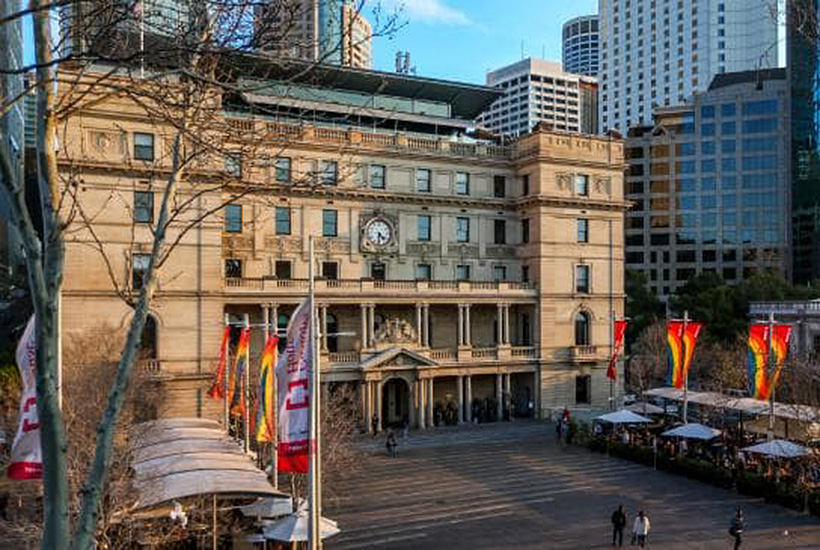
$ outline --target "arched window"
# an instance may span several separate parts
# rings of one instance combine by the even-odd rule
[[[590,345],[591,338],[590,331],[590,317],[588,313],[582,311],[575,314],[575,344],[578,346],[585,346]]]
[[[138,357],[140,360],[153,359],[157,359],[157,323],[155,317],[149,313],[146,317],[138,351]]]
[[[327,332],[327,345],[329,353],[338,351],[338,336],[335,335],[339,332],[337,319],[335,315],[328,313],[326,318],[327,322],[326,328]]]

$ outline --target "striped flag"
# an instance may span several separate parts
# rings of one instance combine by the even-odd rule
[[[223,332],[223,336],[220,348],[219,360],[214,380],[211,387],[207,393],[212,399],[222,399],[226,396],[225,379],[225,371],[227,364],[227,355],[230,337],[230,327],[226,326]]]
[[[257,443],[274,443],[275,419],[274,368],[276,361],[278,343],[279,339],[275,336],[269,336],[266,343],[260,371],[260,379],[257,397],[256,429],[255,430]]]
[[[245,396],[245,370],[249,365],[249,352],[250,328],[243,328],[241,333],[236,355],[235,367],[231,373],[230,388],[229,394],[231,395],[230,412],[231,416],[243,417],[246,409]]]
[[[748,378],[750,394],[753,398],[760,399],[764,399],[767,394],[769,349],[769,328],[768,324],[760,323],[756,323],[749,326],[748,349]]]
[[[617,378],[617,361],[624,345],[625,333],[627,326],[627,320],[616,320],[614,328],[614,344],[612,356],[609,363],[606,375],[610,380],[615,381]]]

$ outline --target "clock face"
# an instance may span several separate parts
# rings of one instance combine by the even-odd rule
[[[371,244],[379,246],[385,246],[392,240],[392,230],[390,225],[386,221],[379,219],[375,219],[368,224],[366,230],[366,238]]]

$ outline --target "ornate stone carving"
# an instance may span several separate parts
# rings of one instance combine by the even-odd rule
[[[407,321],[403,319],[391,319],[386,321],[376,332],[375,339],[377,343],[388,343],[392,344],[409,343],[415,343],[417,340],[417,333],[413,326]]]
[[[439,255],[440,251],[440,246],[438,243],[426,242],[408,242],[406,245],[406,251],[408,255],[429,256]]]
[[[489,258],[502,259],[511,258],[515,258],[515,247],[508,245],[489,245],[489,243],[486,247],[486,256]]]
[[[370,253],[385,254],[394,253],[398,251],[399,236],[398,231],[399,225],[397,216],[379,210],[371,212],[363,212],[360,217],[360,237],[359,242],[361,251]],[[374,242],[369,238],[367,233],[368,225],[374,221],[379,221],[386,225],[390,235],[388,242],[379,244]]]
[[[609,195],[611,191],[611,177],[596,177],[594,181],[595,189],[596,193],[601,193]]]
[[[557,173],[556,176],[557,188],[560,190],[567,190],[567,191],[572,189],[572,175],[568,173]]]
[[[253,247],[253,243],[251,237],[247,237],[232,235],[233,236],[223,235],[223,251],[242,250],[251,250]]]
[[[265,246],[267,249],[281,254],[286,253],[300,253],[302,244],[300,238],[296,237],[267,236],[265,240]]]
[[[345,240],[329,238],[314,239],[316,252],[320,252],[328,254],[348,254],[350,251],[350,244],[349,240]]]
[[[479,255],[479,248],[478,244],[458,243],[460,244],[451,245],[449,249],[451,253],[461,258],[477,258]]]
[[[120,152],[120,149],[118,139],[118,134],[114,132],[102,130],[90,130],[88,133],[90,144],[97,153],[108,154],[115,154]]]

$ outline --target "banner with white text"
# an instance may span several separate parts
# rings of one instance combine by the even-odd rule
[[[16,359],[20,372],[23,388],[20,405],[19,424],[11,449],[11,462],[8,469],[8,477],[16,480],[37,479],[42,478],[42,466],[39,419],[37,409],[36,382],[36,348],[35,317],[31,316],[16,351]]]

